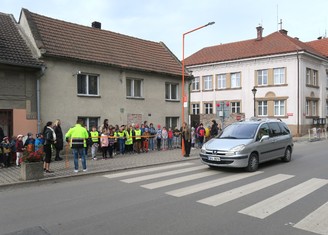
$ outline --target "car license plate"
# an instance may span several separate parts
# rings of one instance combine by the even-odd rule
[[[208,157],[208,160],[215,161],[220,161],[220,157]]]

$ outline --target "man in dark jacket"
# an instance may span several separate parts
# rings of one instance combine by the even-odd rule
[[[60,152],[63,148],[63,135],[61,127],[61,122],[58,118],[54,123],[54,127],[53,128],[56,135],[56,141],[54,145],[55,145],[56,152],[55,161],[60,161],[64,159],[59,156]]]
[[[213,118],[212,123],[213,123],[211,127],[210,134],[211,138],[216,137],[214,136],[218,135],[219,130],[218,125],[214,119]]]

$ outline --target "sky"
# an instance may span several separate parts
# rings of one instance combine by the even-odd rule
[[[163,42],[178,58],[182,60],[182,35],[192,30],[205,25],[209,22],[216,22],[212,25],[195,31],[185,35],[184,46],[184,52],[185,58],[205,47],[251,39],[256,38],[256,27],[260,25],[264,28],[263,37],[280,29],[278,22],[282,21],[282,28],[286,30],[291,37],[297,37],[304,42],[316,40],[320,36],[327,36],[328,24],[328,0],[223,0],[106,0],[0,0],[0,12],[13,15],[18,23],[21,9],[25,8],[34,13],[90,27],[93,21],[101,21],[102,29],[156,42]]]

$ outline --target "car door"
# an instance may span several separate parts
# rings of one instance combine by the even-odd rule
[[[282,131],[278,123],[276,122],[271,122],[273,123],[268,123],[270,129],[270,133],[271,133],[270,139],[272,150],[272,155],[269,157],[272,159],[283,156],[285,151],[284,140]]]
[[[270,131],[268,124],[264,123],[263,123],[258,130],[256,137],[256,140],[257,150],[259,153],[259,161],[261,162],[266,161],[272,158],[272,154],[273,148],[270,138]],[[262,141],[262,137],[264,136],[269,136],[269,138],[263,139]]]

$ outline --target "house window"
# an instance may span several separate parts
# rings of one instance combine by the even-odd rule
[[[260,86],[264,86],[268,85],[268,70],[258,70],[257,73],[258,85]]]
[[[318,105],[318,101],[316,100],[306,100],[306,116],[318,116],[317,109]]]
[[[240,73],[232,73],[231,76],[231,88],[240,88],[241,84],[240,75]]]
[[[166,83],[165,86],[165,99],[168,100],[178,100],[178,84]]]
[[[178,127],[179,119],[178,117],[166,117],[165,120],[165,124],[167,128],[167,129],[171,127],[172,128]]]
[[[126,81],[126,89],[127,97],[138,98],[142,98],[143,94],[143,80],[139,79],[127,78]]]
[[[234,113],[241,113],[240,106],[240,102],[231,102],[231,112]]]
[[[220,89],[225,89],[226,87],[226,74],[218,74],[217,77],[217,88]]]
[[[268,101],[258,101],[258,116],[266,116],[268,115],[267,102]]]
[[[192,104],[192,113],[193,115],[197,115],[200,114],[200,105],[198,104]]]
[[[277,85],[281,84],[285,84],[285,68],[275,68],[274,71],[274,84]]]
[[[77,77],[77,91],[78,95],[85,95],[92,96],[99,95],[99,77],[98,75],[82,74],[78,74]]]
[[[100,118],[98,117],[78,117],[78,119],[82,119],[84,124],[85,125],[87,126],[87,130],[91,130],[94,125],[98,130],[99,124],[99,122]]]
[[[204,106],[204,110],[205,114],[212,114],[213,112],[213,104],[211,103],[205,103]]]
[[[207,75],[209,76],[205,76],[203,77],[204,83],[204,90],[212,90],[213,88],[213,79],[212,75]]]
[[[274,101],[274,116],[285,116],[285,101],[283,100],[276,100],[278,101]]]
[[[312,86],[318,86],[318,72],[317,70],[309,69],[311,68],[306,68],[306,84]]]
[[[195,77],[192,82],[192,91],[199,91],[200,89],[200,77]]]

